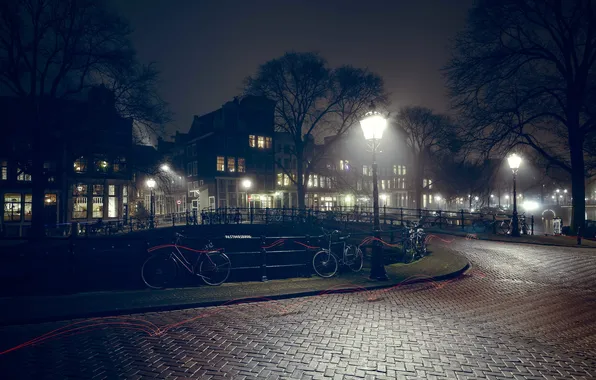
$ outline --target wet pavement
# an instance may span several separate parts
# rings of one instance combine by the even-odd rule
[[[464,276],[443,282],[401,286],[396,288],[347,294],[334,294],[257,303],[46,324],[0,328],[0,372],[3,378],[95,378],[242,379],[269,378],[332,379],[513,378],[577,379],[596,377],[596,250],[514,244],[463,239],[444,235],[432,241],[463,253],[473,266]]]

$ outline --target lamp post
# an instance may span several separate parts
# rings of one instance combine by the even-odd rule
[[[364,118],[360,122],[364,137],[368,143],[372,151],[373,208],[373,233],[375,238],[373,242],[370,278],[378,280],[388,280],[384,265],[380,237],[379,204],[379,198],[377,172],[376,152],[385,129],[387,125],[387,120],[379,112],[375,111],[374,107],[371,103],[371,110],[365,114]]]
[[[154,227],[154,211],[155,213],[154,206],[154,190],[153,190],[156,184],[155,180],[151,179],[148,179],[146,183],[148,188],[150,189],[150,215],[149,226],[152,230]]]
[[[514,153],[508,157],[508,164],[512,170],[513,176],[513,206],[512,225],[512,229],[511,236],[518,237],[520,236],[518,219],[517,206],[516,181],[517,172],[521,163],[521,157]]]

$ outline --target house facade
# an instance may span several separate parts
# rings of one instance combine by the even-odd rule
[[[45,181],[44,213],[46,230],[60,230],[72,222],[89,222],[101,219],[105,221],[121,219],[127,211],[131,174],[128,161],[132,143],[132,121],[121,117],[117,114],[112,93],[104,87],[90,89],[86,101],[76,101],[46,102],[49,109],[46,114],[51,116],[44,134],[43,154],[44,160],[44,178],[36,179],[31,176],[31,140],[32,132],[22,127],[21,119],[24,111],[20,98],[0,98],[3,117],[3,129],[7,132],[0,143],[0,207],[3,211],[1,230],[3,236],[25,236],[31,223],[32,210],[32,180]]]

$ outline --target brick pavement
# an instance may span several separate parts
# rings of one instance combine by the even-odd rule
[[[1,378],[82,378],[255,379],[259,378],[344,379],[527,378],[578,379],[596,377],[596,259],[590,250],[553,247],[513,246],[491,242],[457,239],[449,246],[465,253],[475,266],[464,276],[448,282],[413,285],[390,290],[318,296],[261,303],[148,314],[91,321],[78,321],[66,335],[48,339],[0,356]],[[68,324],[64,322],[0,329],[0,351]]]

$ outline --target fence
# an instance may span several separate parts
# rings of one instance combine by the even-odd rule
[[[338,207],[331,210],[285,208],[225,208],[169,214],[155,216],[153,222],[155,228],[185,225],[256,224],[277,224],[281,223],[304,224],[315,224],[327,221],[343,222],[346,229],[349,223],[373,223],[373,209],[360,207]],[[417,209],[381,207],[379,214],[380,223],[403,226],[410,223],[419,222],[424,228],[457,229],[465,230],[467,227],[475,232],[505,233],[506,222],[511,220],[512,215],[503,213],[491,214],[478,212]],[[69,236],[73,234],[89,236],[100,235],[114,235],[149,229],[151,225],[150,217],[144,218],[133,218],[126,220],[94,221],[76,222],[63,224],[47,229],[47,236]],[[534,215],[527,220],[522,212],[520,216],[520,226],[526,226],[524,232],[533,235],[535,226]]]

